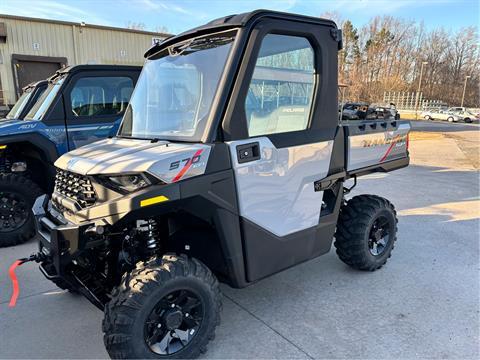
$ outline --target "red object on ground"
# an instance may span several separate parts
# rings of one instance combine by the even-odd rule
[[[19,287],[18,280],[15,273],[15,269],[19,266],[23,264],[23,260],[17,260],[10,266],[9,271],[9,275],[12,281],[13,288],[13,292],[10,300],[9,307],[14,307],[16,306],[16,302],[18,298],[19,294]]]

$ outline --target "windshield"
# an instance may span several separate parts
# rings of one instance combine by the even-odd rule
[[[27,89],[21,96],[6,116],[7,119],[18,119],[22,111],[25,107],[33,93],[33,89]]]
[[[53,101],[61,86],[64,81],[66,74],[64,76],[57,78],[50,82],[45,90],[25,117],[25,119],[30,120],[41,120]]]
[[[199,142],[203,134],[210,114],[213,101],[235,36],[235,32],[231,31],[200,37],[179,43],[161,51],[154,57],[146,62],[127,109],[118,135],[122,137],[130,137],[150,139],[156,138],[160,139]]]

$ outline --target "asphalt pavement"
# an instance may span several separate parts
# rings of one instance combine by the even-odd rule
[[[460,144],[463,138],[478,155],[478,125],[435,123],[422,121],[414,123],[414,128],[421,133],[412,134],[411,148],[412,164],[407,168],[387,174],[375,174],[361,178],[352,196],[364,193],[377,194],[388,198],[396,207],[399,217],[398,240],[392,256],[385,267],[373,273],[352,270],[340,261],[333,250],[328,254],[273,276],[244,289],[236,290],[222,285],[224,306],[221,325],[204,358],[472,358],[479,359],[479,223],[480,211],[478,166]],[[34,264],[26,264],[17,270],[22,293],[14,309],[8,308],[11,286],[8,277],[8,267],[16,258],[26,256],[37,249],[33,240],[25,244],[0,250],[0,358],[106,358],[101,331],[102,313],[81,297],[59,290],[42,276]],[[447,136],[452,132],[459,132],[460,140]]]

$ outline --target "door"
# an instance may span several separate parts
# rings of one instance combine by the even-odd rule
[[[122,118],[130,99],[138,74],[107,71],[98,72],[90,71],[75,75],[63,96],[66,110],[66,121],[69,146],[70,150],[107,137],[116,134]]]
[[[12,54],[12,62],[14,73],[16,95],[17,99],[21,94],[23,88],[33,82],[43,80],[53,75],[56,71],[65,66],[67,62],[66,58],[32,56]]]
[[[246,55],[244,61],[251,62],[242,80],[243,88],[236,99],[235,121],[244,123],[246,129],[238,132],[240,138],[229,142],[232,164],[235,176],[241,223],[247,262],[247,279],[252,281],[326,252],[330,247],[333,230],[329,220],[327,232],[323,229],[321,215],[324,192],[315,188],[315,183],[329,175],[335,132],[338,124],[336,97],[336,77],[329,79],[326,75],[328,67],[336,64],[336,46],[327,27],[312,35],[311,26],[283,21],[279,23],[270,21],[259,26],[260,35],[249,41],[255,42],[251,55]],[[335,46],[334,57],[320,58],[321,54],[328,52],[330,46]],[[330,102],[320,95],[327,93],[329,83],[334,85],[326,96]]]

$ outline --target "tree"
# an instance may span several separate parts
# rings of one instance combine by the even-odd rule
[[[360,29],[356,29],[350,20],[342,21],[338,14],[324,14],[341,24],[343,35],[343,48],[338,55],[340,81],[349,84],[348,92],[350,100],[380,102],[385,91],[417,91],[421,65],[426,60],[422,81],[422,91],[430,100],[440,100],[451,105],[460,105],[466,75],[469,76],[465,96],[465,106],[476,107],[480,106],[479,94],[480,72],[480,50],[478,44],[478,29],[474,26],[461,29],[455,33],[450,33],[441,27],[427,31],[422,23],[386,16],[372,18],[369,23]]]

